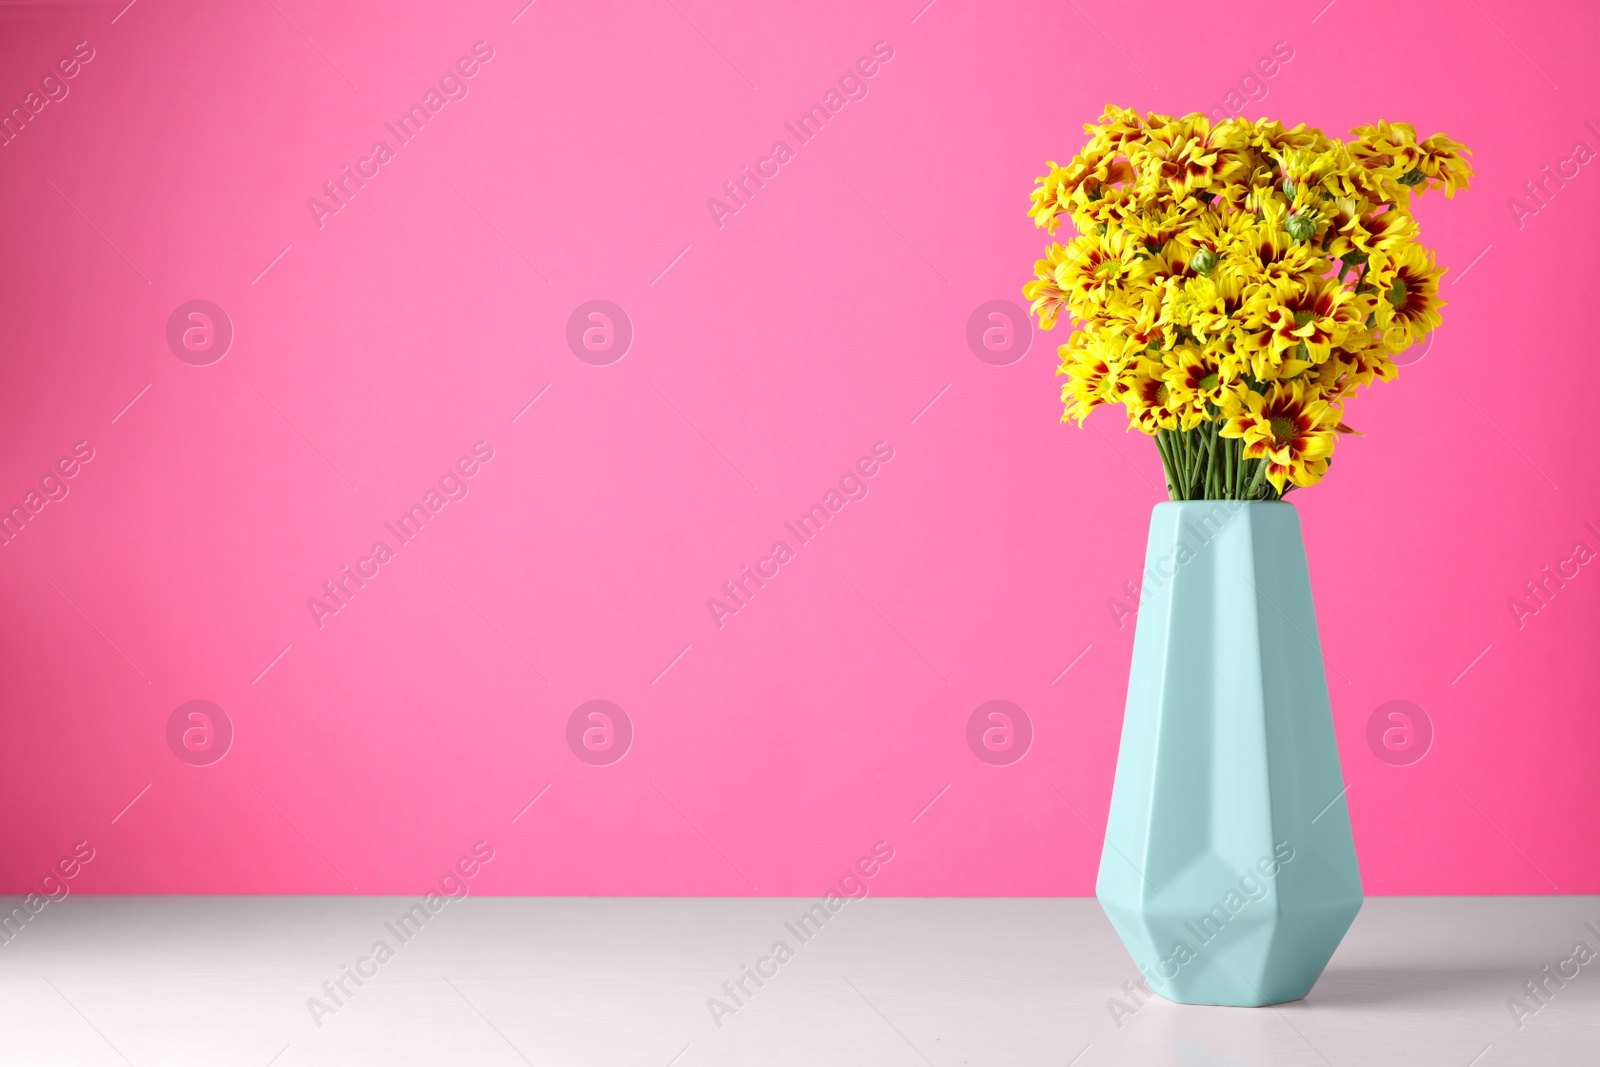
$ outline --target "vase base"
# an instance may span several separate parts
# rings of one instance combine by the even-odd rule
[[[1164,993],[1156,989],[1156,995],[1170,1002],[1184,1005],[1247,1008],[1262,1008],[1297,1002],[1304,999],[1310,990],[1297,994],[1289,994],[1281,998],[1270,998],[1258,999],[1253,996],[1246,998],[1235,998],[1214,995],[1208,996],[1202,995],[1190,997]]]

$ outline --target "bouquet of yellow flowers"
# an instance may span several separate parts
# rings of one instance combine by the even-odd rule
[[[1472,177],[1464,146],[1441,134],[1419,141],[1412,125],[1385,122],[1356,128],[1348,144],[1306,127],[1234,118],[1214,125],[1201,113],[1178,118],[1110,106],[1097,124],[1085,125],[1089,143],[1065,167],[1052,163],[1033,191],[1029,216],[1052,234],[1065,215],[1078,231],[1070,242],[1051,244],[1023,290],[1042,329],[1051,329],[1064,306],[1081,326],[1060,349],[1065,422],[1108,402],[1125,404],[1132,427],[1156,438],[1172,499],[1274,500],[1325,475],[1337,435],[1356,432],[1342,422],[1343,402],[1360,386],[1398,374],[1392,358],[1441,324],[1440,268],[1419,238],[1410,198],[1439,187],[1450,197]]]

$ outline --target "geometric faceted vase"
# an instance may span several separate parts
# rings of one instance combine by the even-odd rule
[[[1121,742],[1096,895],[1153,993],[1182,1003],[1257,1006],[1299,999],[1311,989],[1362,905],[1362,889],[1349,821],[1298,514],[1288,503],[1206,500],[1159,503],[1152,515]]]

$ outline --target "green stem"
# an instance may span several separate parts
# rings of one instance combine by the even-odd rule
[[[1184,432],[1183,436],[1185,449],[1188,457],[1188,483],[1192,492],[1191,499],[1204,499],[1204,489],[1201,476],[1204,457],[1202,446],[1193,432]]]
[[[1168,446],[1173,455],[1180,489],[1179,499],[1185,500],[1190,499],[1189,488],[1188,453],[1180,436],[1174,431],[1166,431],[1168,436]]]
[[[1201,477],[1205,499],[1215,499],[1214,462],[1214,448],[1215,440],[1214,435],[1208,430],[1201,430],[1204,446],[1204,461],[1202,467]]]
[[[1172,457],[1179,500],[1191,500],[1188,454],[1180,435],[1174,431],[1163,431],[1166,436],[1167,446]]]
[[[1266,480],[1268,460],[1246,458],[1243,439],[1222,437],[1220,422],[1214,421],[1192,430],[1158,430],[1153,437],[1161,459],[1170,499],[1176,501],[1211,499],[1229,499],[1245,501],[1276,501],[1284,497]]]
[[[1175,500],[1181,499],[1177,487],[1177,480],[1171,454],[1164,437],[1165,431],[1158,430],[1154,438],[1162,463],[1164,473],[1167,483],[1169,498]]]
[[[1220,424],[1211,421],[1208,445],[1207,475],[1208,479],[1208,495],[1214,498],[1223,496],[1222,488],[1223,478],[1218,456],[1220,440],[1219,432]]]
[[[1242,442],[1237,439],[1230,439],[1228,458],[1230,485],[1230,497],[1236,499],[1240,497],[1242,488],[1239,464],[1239,459]]]
[[[1266,459],[1256,460],[1257,467],[1248,495],[1248,499],[1257,499],[1262,487],[1266,482],[1266,477],[1268,461]]]

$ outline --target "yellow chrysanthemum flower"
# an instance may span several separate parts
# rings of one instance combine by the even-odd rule
[[[1032,191],[1029,216],[1051,233],[1068,217],[1077,235],[1049,246],[1023,290],[1042,329],[1054,327],[1064,307],[1082,327],[1060,349],[1064,418],[1078,420],[1107,402],[1125,405],[1132,428],[1157,436],[1174,498],[1219,495],[1248,499],[1271,498],[1321,478],[1338,434],[1353,432],[1340,421],[1341,403],[1356,390],[1398,374],[1392,356],[1440,325],[1439,266],[1419,241],[1410,199],[1436,187],[1451,196],[1471,179],[1465,147],[1440,134],[1421,141],[1412,126],[1384,121],[1358,128],[1346,143],[1304,126],[1232,118],[1215,124],[1199,113],[1178,118],[1108,105],[1098,122],[1086,125],[1087,144],[1066,166],[1051,163]]]
[[[1377,325],[1390,352],[1402,351],[1442,324],[1441,309],[1445,306],[1439,294],[1439,283],[1445,270],[1436,264],[1432,253],[1418,244],[1405,245],[1397,254],[1371,262],[1371,284],[1376,290],[1375,313]]]
[[[1147,190],[1163,186],[1174,195],[1181,197],[1208,189],[1214,183],[1225,181],[1241,166],[1231,153],[1246,143],[1246,134],[1237,120],[1228,120],[1215,126],[1204,116],[1197,113],[1150,131],[1147,139],[1129,144],[1129,158],[1138,169]]]
[[[1215,418],[1227,395],[1240,387],[1240,377],[1225,356],[1226,348],[1215,344],[1205,346],[1187,344],[1176,347],[1171,354],[1176,360],[1165,364],[1163,377],[1168,387],[1168,403],[1178,414],[1184,428],[1188,429]]]
[[[1420,146],[1420,158],[1415,166],[1429,181],[1429,188],[1443,188],[1447,198],[1452,198],[1457,190],[1468,188],[1472,172],[1463,157],[1469,153],[1465,146],[1439,133],[1424,140]]]
[[[1265,153],[1278,157],[1289,151],[1299,150],[1322,151],[1328,144],[1328,140],[1320,130],[1308,129],[1304,123],[1287,130],[1280,121],[1264,120],[1253,124],[1249,139],[1250,144]]]
[[[1152,268],[1147,251],[1137,237],[1120,228],[1103,234],[1086,234],[1074,240],[1061,260],[1054,265],[1054,277],[1056,284],[1074,306],[1099,300],[1139,282],[1150,275]]]
[[[1221,258],[1206,276],[1196,278],[1190,283],[1203,310],[1197,318],[1198,327],[1207,334],[1225,334],[1243,320],[1241,314],[1251,287],[1259,282],[1259,264],[1230,253]]]
[[[1336,233],[1329,245],[1329,254],[1333,256],[1356,259],[1391,250],[1412,243],[1418,234],[1418,227],[1411,213],[1391,207],[1378,214],[1353,214],[1339,221]]]
[[[1392,359],[1387,347],[1380,341],[1355,349],[1337,349],[1330,359],[1316,367],[1311,373],[1319,394],[1330,401],[1336,401],[1375,380],[1391,380],[1398,375],[1398,368]]]
[[[1068,343],[1059,348],[1060,364],[1056,373],[1069,377],[1060,394],[1065,406],[1062,422],[1075,419],[1080,423],[1096,407],[1113,400],[1113,387],[1122,368],[1140,351],[1129,338],[1119,333],[1098,331],[1087,327],[1072,335]]]
[[[1316,151],[1305,149],[1292,149],[1275,155],[1278,165],[1278,177],[1283,184],[1285,196],[1294,197],[1302,189],[1320,190],[1323,183],[1337,167],[1337,158],[1332,150]]]
[[[1158,251],[1192,226],[1204,211],[1204,205],[1197,198],[1189,197],[1180,201],[1163,204],[1128,217],[1125,223],[1127,229],[1141,240],[1153,251]]]
[[[1091,137],[1090,144],[1114,153],[1123,151],[1128,144],[1142,140],[1151,128],[1163,126],[1171,121],[1170,117],[1151,113],[1142,116],[1137,110],[1107,105],[1098,124],[1086,124],[1083,131]]]
[[[1163,376],[1164,366],[1161,361],[1141,356],[1131,361],[1118,376],[1113,386],[1113,396],[1126,407],[1130,418],[1130,427],[1152,435],[1159,430],[1175,430],[1179,428],[1179,414],[1171,405],[1171,392]]]
[[[1354,127],[1352,131],[1358,138],[1350,147],[1351,156],[1360,165],[1397,181],[1416,168],[1422,157],[1414,126],[1407,123],[1393,123],[1381,119],[1377,124]]]
[[[1340,344],[1352,330],[1361,329],[1363,324],[1354,295],[1335,279],[1321,276],[1304,276],[1293,290],[1285,294],[1274,293],[1268,286],[1258,290],[1258,297],[1246,311],[1246,325],[1271,333],[1271,350],[1275,356],[1299,348],[1299,358],[1315,363],[1326,359],[1334,346]]]
[[[1025,297],[1030,300],[1030,311],[1037,317],[1040,327],[1047,330],[1053,328],[1060,311],[1067,303],[1067,295],[1057,284],[1057,270],[1066,259],[1067,249],[1059,244],[1052,244],[1046,251],[1046,257],[1035,262],[1035,279],[1024,285],[1023,292]]]
[[[1031,205],[1027,215],[1035,220],[1035,224],[1053,234],[1059,223],[1059,214],[1070,209],[1070,199],[1063,194],[1067,178],[1065,170],[1053,161],[1048,161],[1049,170],[1047,174],[1036,179],[1036,185],[1031,195]]]
[[[1248,239],[1255,226],[1254,216],[1246,212],[1207,210],[1191,216],[1190,224],[1174,231],[1172,239],[1186,261],[1203,249],[1218,259],[1224,258],[1242,241]]]
[[[1266,395],[1250,391],[1225,397],[1224,415],[1227,420],[1220,430],[1221,437],[1242,439],[1247,458],[1267,460],[1266,478],[1281,493],[1286,481],[1299,485],[1314,484],[1324,472],[1335,443],[1335,431],[1341,421],[1338,409],[1307,391],[1302,382],[1274,382]]]

